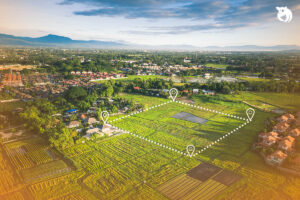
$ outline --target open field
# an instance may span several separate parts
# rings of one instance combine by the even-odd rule
[[[160,104],[168,101],[168,99],[157,97],[147,96],[136,94],[121,93],[120,95],[119,93],[119,97],[126,98],[124,99],[130,100],[137,103],[146,105],[145,106],[145,108]]]
[[[206,63],[205,66],[209,67],[223,69],[227,69],[225,68],[229,65],[225,64],[220,64],[210,63]]]
[[[187,145],[192,144],[198,149],[207,145],[212,142],[213,142],[232,130],[242,124],[241,120],[234,119],[212,112],[208,112],[204,110],[196,109],[188,106],[173,102],[146,112],[140,113],[124,120],[120,120],[112,124],[116,126],[131,132],[176,149],[182,151],[184,151]],[[209,120],[205,123],[199,124],[180,119],[173,118],[173,116],[181,112],[186,112],[198,117],[199,117]]]
[[[266,108],[271,110],[274,109],[282,109],[286,110],[295,111],[299,110],[300,106],[300,94],[278,93],[254,92],[241,92],[240,94],[230,95],[219,95],[223,98],[228,100],[241,101],[245,101],[263,108]]]

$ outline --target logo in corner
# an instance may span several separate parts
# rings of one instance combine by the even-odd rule
[[[285,7],[276,7],[277,11],[278,11],[277,16],[277,17],[279,21],[287,23],[291,22],[292,18],[292,12],[289,8]]]

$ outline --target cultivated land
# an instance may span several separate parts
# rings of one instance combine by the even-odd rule
[[[58,152],[52,148],[41,138],[33,138],[2,144],[0,150],[0,172],[1,180],[5,180],[6,184],[0,183],[0,199],[147,199],[250,199],[300,199],[300,179],[282,174],[265,165],[261,157],[250,150],[259,132],[265,128],[264,120],[277,115],[257,109],[253,121],[202,153],[192,158],[185,156],[128,134],[124,134],[114,137],[93,139]],[[208,144],[242,123],[243,121],[196,109],[177,103],[170,103],[163,106],[111,123],[117,126],[178,149],[184,151],[187,145],[192,143],[198,148]],[[214,97],[196,96],[192,98],[194,104],[231,114],[245,117],[245,110],[250,107],[238,100],[238,96],[227,96]],[[281,98],[271,99],[269,93],[242,93],[244,100],[263,100],[279,107],[295,109],[296,102],[289,102]],[[162,98],[123,94],[123,96],[151,106],[169,101]],[[179,119],[172,118],[173,115],[183,111],[207,119],[207,123],[199,124]],[[207,166],[207,162],[213,166],[210,174],[204,179],[199,179],[191,172],[199,166]]]
[[[131,117],[121,120],[112,123],[113,125],[159,143],[163,144],[181,151],[185,151],[186,146],[190,144],[196,145],[196,150],[199,150],[205,146],[215,141],[243,123],[241,120],[233,119],[226,116],[203,110],[193,108],[176,102],[172,102],[157,108],[155,108],[145,112],[137,114]],[[208,120],[206,123],[200,124],[181,119],[174,118],[173,116],[183,112],[185,112]],[[226,113],[226,108],[223,108],[221,111]]]

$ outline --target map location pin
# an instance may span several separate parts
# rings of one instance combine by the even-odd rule
[[[255,110],[252,108],[248,108],[246,111],[247,116],[250,122],[251,121],[252,121],[253,118],[255,114]]]
[[[102,111],[101,114],[101,118],[104,124],[106,124],[107,121],[109,117],[109,113],[106,111]]]
[[[193,145],[188,145],[186,149],[187,150],[188,156],[192,157],[195,150],[195,146]]]
[[[172,100],[175,101],[176,98],[178,94],[178,90],[175,88],[171,88],[173,89],[170,89],[169,93]]]

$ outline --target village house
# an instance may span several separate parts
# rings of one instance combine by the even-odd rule
[[[296,128],[292,130],[288,133],[293,137],[299,137],[300,135],[300,129],[298,128]]]
[[[188,90],[184,90],[182,91],[184,94],[188,94]]]
[[[277,138],[278,138],[278,133],[271,131],[273,132],[261,133],[259,134],[259,138],[265,139],[266,138],[270,136]]]
[[[202,76],[206,79],[210,79],[212,77],[210,73],[206,73]]]
[[[273,131],[275,132],[282,133],[286,131],[288,130],[286,129],[288,129],[290,125],[288,123],[284,122],[281,122],[277,124],[273,127]]]
[[[88,137],[88,138],[92,135],[100,132],[100,129],[98,128],[90,128],[86,131],[86,135],[83,137]]]
[[[199,93],[199,89],[193,89],[192,92],[194,94],[198,94]]]
[[[286,113],[288,114],[285,114],[281,116],[278,118],[277,117],[277,121],[282,122],[289,122],[295,119],[295,118],[292,114]]]
[[[276,143],[278,139],[277,137],[269,136],[267,136],[267,137],[263,139],[262,144],[265,146],[270,146]]]
[[[293,151],[293,149],[295,145],[295,140],[294,138],[290,136],[288,136],[284,137],[280,142],[279,141],[278,148],[284,151],[285,152],[289,152]]]
[[[203,89],[202,91],[204,95],[215,95],[215,92],[210,90],[205,90]]]
[[[97,120],[97,119],[93,117],[91,117],[87,119],[87,123],[90,125],[92,125],[100,122],[98,121]]]
[[[273,165],[281,165],[282,162],[287,158],[287,154],[286,154],[279,150],[277,150],[266,158],[267,162],[268,162]]]
[[[75,128],[80,126],[82,124],[78,121],[72,121],[68,124],[68,128]]]
[[[108,136],[112,136],[114,131],[114,130],[111,125],[107,124],[105,124],[101,126],[101,132],[102,132],[108,135]]]

